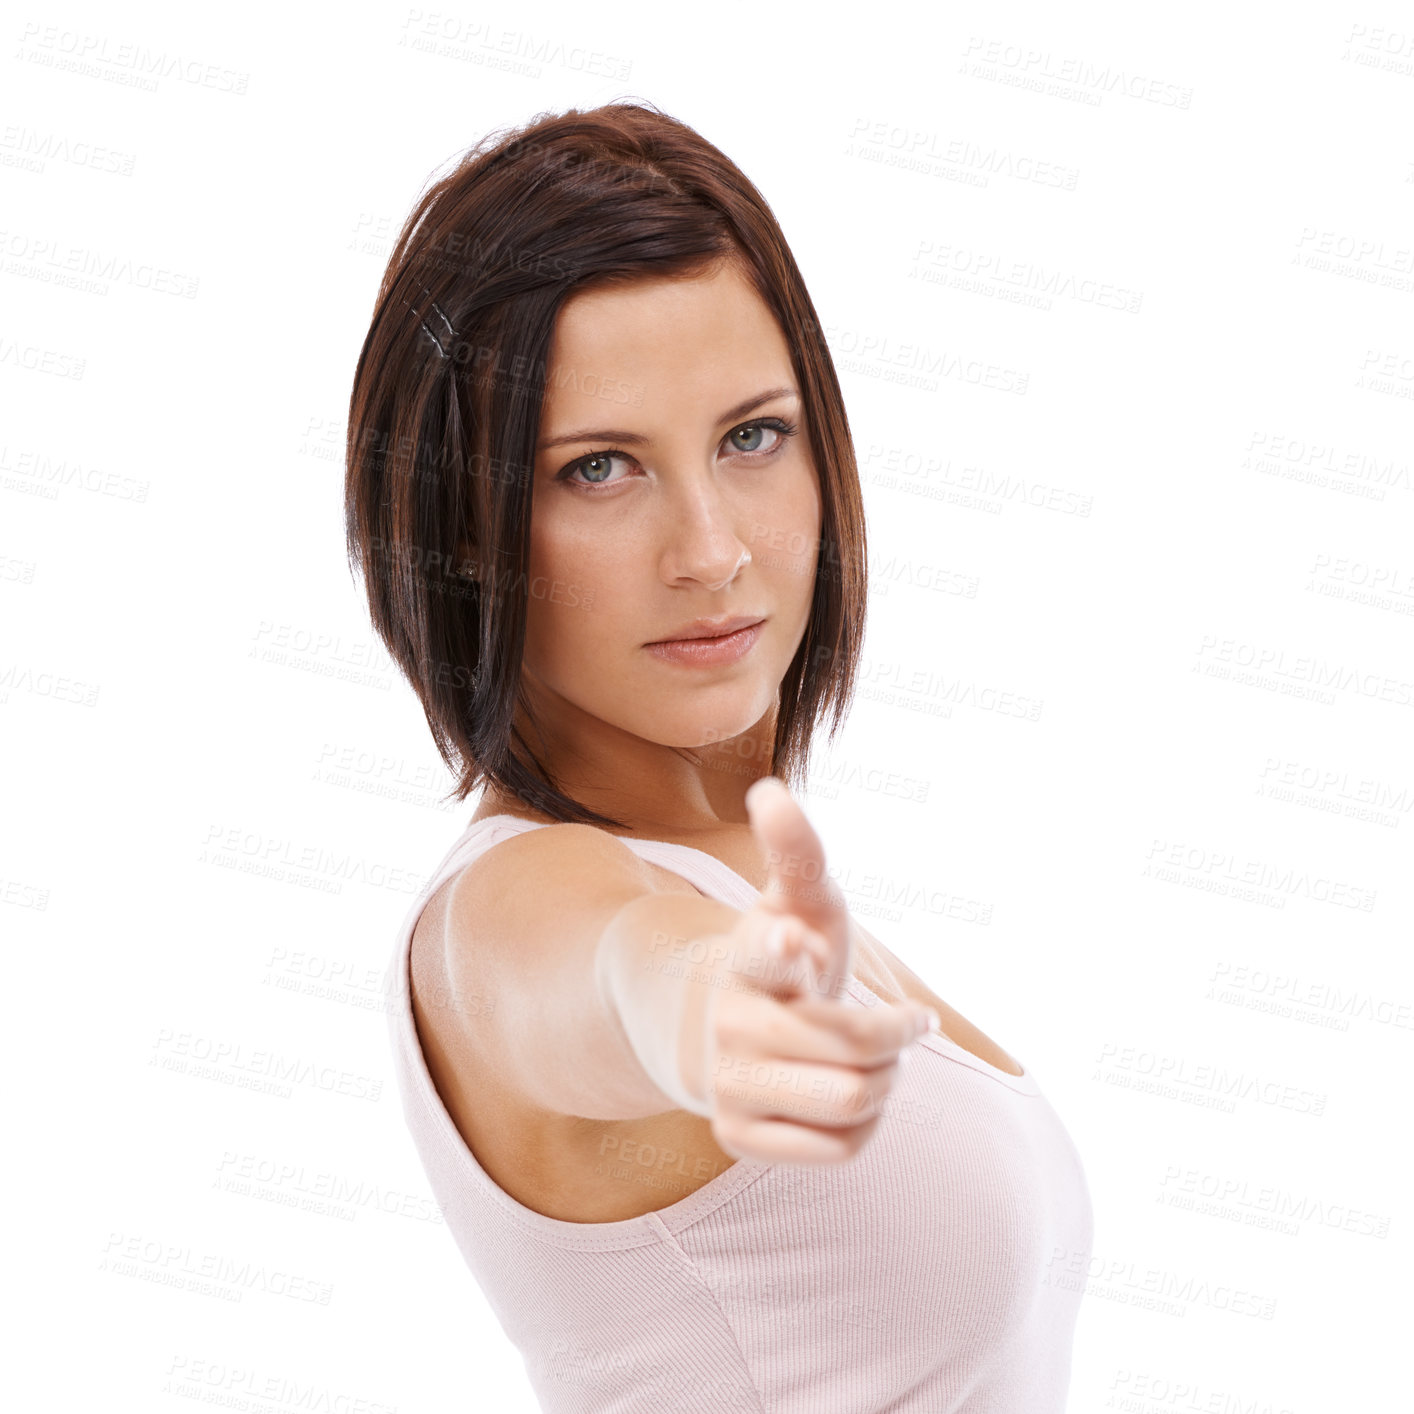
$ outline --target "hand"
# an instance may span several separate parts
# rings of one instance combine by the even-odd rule
[[[843,998],[852,962],[850,919],[838,886],[827,874],[822,843],[799,805],[776,777],[754,783],[745,797],[753,830],[768,853],[768,885],[726,938],[730,984],[713,991],[706,1005],[704,1076],[714,1139],[725,1152],[755,1161],[824,1164],[847,1161],[863,1147],[876,1128],[882,1104],[897,1076],[899,1053],[938,1021],[932,1010],[911,1001],[865,1008]]]

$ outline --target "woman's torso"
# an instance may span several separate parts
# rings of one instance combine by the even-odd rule
[[[446,966],[445,905],[456,879],[453,875],[431,896],[417,923],[412,940],[410,970],[413,1012],[429,1070],[453,1123],[490,1177],[518,1202],[539,1213],[567,1222],[612,1222],[663,1209],[696,1191],[736,1162],[713,1139],[710,1120],[679,1109],[640,1119],[607,1122],[554,1114],[527,1103],[489,1042],[494,1029],[478,1024],[478,1008],[428,1004],[452,997]],[[883,1001],[917,1000],[938,1010],[944,1035],[972,1055],[1012,1075],[1021,1075],[1023,1067],[939,997],[852,918],[853,976]],[[712,855],[759,891],[768,882],[764,856],[749,825],[741,825],[704,835],[661,839]],[[497,812],[484,808],[473,817],[473,824]]]

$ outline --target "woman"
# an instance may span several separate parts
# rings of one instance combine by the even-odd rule
[[[849,917],[818,837],[784,783],[802,778],[817,717],[844,718],[863,629],[865,562],[861,494],[839,385],[800,273],[765,201],[737,167],[696,133],[647,104],[552,115],[481,145],[419,201],[394,250],[354,380],[348,445],[347,530],[377,629],[414,687],[462,798],[483,785],[481,804],[403,925],[390,974],[390,1031],[405,1116],[453,1235],[549,1411],[1062,1411],[1078,1295],[1072,1272],[1089,1257],[1092,1212],[1079,1156],[1033,1078]]]

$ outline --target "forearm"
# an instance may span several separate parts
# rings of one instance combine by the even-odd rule
[[[740,911],[716,900],[683,894],[655,894],[636,898],[614,916],[601,937],[595,967],[604,1003],[645,1074],[645,1114],[675,1107],[709,1116],[705,1042],[708,1002],[714,989],[731,983],[727,937],[741,915]]]

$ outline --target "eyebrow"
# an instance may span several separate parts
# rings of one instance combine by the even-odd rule
[[[545,451],[558,446],[581,442],[612,442],[635,446],[647,444],[651,439],[633,431],[614,429],[583,429],[550,438],[539,444],[537,451]],[[780,397],[799,397],[798,391],[790,387],[778,387],[756,394],[723,413],[718,421],[720,425],[740,419],[766,403]]]

